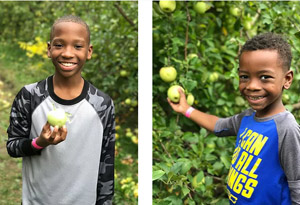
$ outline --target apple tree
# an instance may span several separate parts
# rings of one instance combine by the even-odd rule
[[[164,4],[163,9],[159,2],[153,2],[153,200],[154,204],[228,204],[226,185],[227,176],[235,143],[235,136],[224,138],[218,138],[182,115],[175,113],[169,105],[166,98],[169,87],[176,85],[182,86],[186,94],[192,97],[190,103],[199,110],[222,117],[228,117],[240,112],[248,107],[247,103],[240,95],[238,89],[239,80],[237,75],[238,63],[238,54],[241,47],[246,41],[257,34],[267,32],[275,32],[284,36],[291,45],[293,54],[292,69],[294,73],[294,81],[292,87],[283,93],[283,101],[285,105],[295,116],[298,122],[300,121],[299,101],[300,77],[298,57],[300,53],[299,47],[300,29],[298,22],[300,17],[297,12],[300,6],[297,2],[283,2],[251,1],[243,2],[207,1],[203,2],[191,1],[176,1],[176,6]],[[164,81],[160,74],[161,67],[175,67],[177,75],[175,80],[170,82]]]

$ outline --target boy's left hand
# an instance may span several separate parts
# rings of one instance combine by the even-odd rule
[[[50,124],[47,122],[44,126],[39,137],[37,138],[36,142],[39,146],[44,147],[48,146],[49,145],[55,145],[65,140],[66,138],[67,133],[67,129],[65,125],[64,126],[60,128],[57,126],[54,127],[53,131],[51,131]]]

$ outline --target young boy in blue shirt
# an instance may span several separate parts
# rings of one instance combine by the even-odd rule
[[[55,68],[55,73],[46,79],[23,87],[14,100],[12,107],[8,131],[7,151],[13,157],[23,157],[22,184],[22,205],[56,205],[111,204],[114,192],[114,171],[115,117],[113,101],[109,96],[96,88],[90,83],[81,77],[81,72],[86,61],[91,58],[93,48],[90,42],[90,33],[88,25],[77,16],[65,16],[55,21],[51,30],[50,41],[48,45],[48,56],[52,61]],[[70,115],[67,124],[59,129],[56,125],[53,129],[47,121],[47,113],[53,109],[53,104],[56,109],[61,108]]]
[[[241,113],[231,117],[223,118],[204,113],[189,106],[186,101],[183,91],[179,89],[181,95],[179,104],[172,103],[168,98],[171,107],[177,112],[182,113],[201,126],[214,133],[218,136],[230,136],[237,135],[236,143],[236,147],[233,155],[227,183],[228,196],[231,204],[265,204],[267,205],[300,204],[300,128],[294,117],[290,112],[286,110],[282,102],[282,96],[283,90],[289,88],[293,79],[293,73],[290,69],[292,56],[290,46],[281,36],[271,33],[267,33],[256,36],[245,43],[241,50],[239,57],[239,89],[241,94],[248,102],[251,108]]]

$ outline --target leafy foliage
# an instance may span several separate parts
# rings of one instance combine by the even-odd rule
[[[231,2],[213,1],[205,2],[207,10],[203,13],[198,13],[194,8],[196,1],[177,2],[175,11],[171,13],[164,13],[160,8],[158,2],[153,2],[153,192],[154,204],[228,204],[226,193],[226,180],[233,150],[235,143],[235,137],[219,138],[199,127],[188,119],[175,113],[167,103],[167,90],[171,85],[178,84],[185,88],[186,93],[192,93],[195,97],[195,102],[193,106],[202,111],[222,117],[231,116],[240,112],[248,107],[247,102],[239,95],[238,86],[239,81],[237,73],[238,63],[238,53],[245,41],[257,34],[267,32],[274,32],[284,35],[292,47],[293,58],[292,67],[294,74],[294,81],[292,87],[283,93],[283,101],[287,108],[295,115],[298,123],[300,119],[299,109],[296,105],[299,101],[300,76],[298,59],[299,55],[299,15],[297,11],[300,6],[297,2],[269,2],[263,1]],[[165,66],[174,66],[177,71],[177,79],[171,83],[166,83],[159,78],[159,69]]]
[[[50,37],[50,30],[51,26],[56,19],[62,16],[71,14],[79,16],[89,25],[91,33],[91,42],[93,46],[93,52],[92,59],[86,63],[82,73],[83,77],[92,83],[101,90],[109,94],[114,101],[116,112],[116,128],[115,195],[114,202],[117,204],[121,203],[136,204],[138,195],[137,190],[138,185],[137,180],[137,145],[138,141],[137,120],[138,101],[137,88],[137,78],[138,66],[137,62],[138,50],[138,41],[137,22],[138,6],[137,2],[131,1],[110,2],[106,1],[102,2],[93,2],[85,1],[79,2],[71,1],[61,2],[55,1],[49,2],[43,2],[36,1],[32,2],[0,2],[0,11],[1,15],[0,24],[1,29],[0,36],[1,50],[0,48],[1,78],[6,83],[11,83],[15,93],[25,84],[41,80],[47,76],[53,74],[53,66],[51,62],[45,55],[47,52],[47,43]],[[1,130],[7,128],[1,125]],[[5,135],[0,138],[7,138]],[[4,119],[8,119],[7,115]],[[16,197],[20,198],[20,194]]]

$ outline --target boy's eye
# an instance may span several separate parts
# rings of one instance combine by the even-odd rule
[[[62,46],[61,44],[54,44],[54,47],[59,48],[63,47]]]
[[[266,80],[272,78],[272,76],[264,75],[260,77],[262,80]]]
[[[248,79],[248,76],[246,75],[240,75],[239,78],[242,79]]]
[[[75,45],[75,48],[78,49],[83,48],[83,46],[79,45]]]

